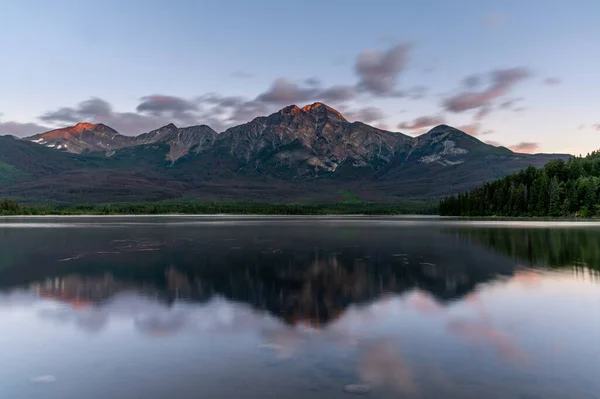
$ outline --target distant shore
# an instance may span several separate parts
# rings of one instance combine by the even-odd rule
[[[318,216],[341,215],[387,216],[400,215],[437,215],[437,203],[427,202],[375,203],[355,201],[350,201],[335,203],[278,203],[256,202],[202,202],[194,200],[174,200],[150,202],[96,204],[61,204],[39,205],[24,205],[12,200],[5,200],[0,203],[0,216],[64,216],[83,215],[94,216],[143,215],[191,215],[280,216],[304,216],[311,215]]]

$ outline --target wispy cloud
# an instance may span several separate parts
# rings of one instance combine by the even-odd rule
[[[533,142],[520,142],[509,147],[512,151],[516,152],[527,153],[533,153],[537,151],[539,147],[539,143]]]
[[[410,122],[403,122],[397,125],[398,129],[402,129],[415,130],[434,126],[445,123],[445,119],[443,116],[435,115],[429,116],[421,116],[416,118]]]

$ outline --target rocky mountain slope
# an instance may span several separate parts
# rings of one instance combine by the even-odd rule
[[[336,110],[322,103],[315,103],[301,108],[292,104],[269,116],[261,117],[219,133],[205,125],[179,128],[172,124],[135,137],[125,136],[102,124],[83,123],[20,140],[1,136],[0,173],[9,176],[0,180],[0,194],[25,198],[40,198],[64,202],[100,202],[128,200],[141,200],[193,196],[209,199],[247,199],[277,201],[333,201],[343,199],[342,192],[363,200],[388,201],[404,198],[433,199],[470,188],[484,181],[503,176],[531,165],[540,166],[551,159],[569,157],[561,154],[541,155],[517,154],[503,147],[494,147],[452,127],[441,125],[418,137],[378,129],[360,122],[349,122]]]

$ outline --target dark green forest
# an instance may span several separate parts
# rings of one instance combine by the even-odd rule
[[[439,214],[445,216],[497,216],[520,217],[578,217],[587,218],[600,216],[600,152],[594,152],[584,157],[572,157],[566,162],[558,159],[550,161],[542,168],[529,167],[519,172],[509,175],[504,178],[483,184],[472,191],[449,197],[441,201],[439,207]]]
[[[117,203],[92,205],[23,206],[12,200],[6,199],[0,202],[0,215],[6,216],[15,215],[145,215],[172,214],[226,214],[249,215],[340,215],[345,214],[368,215],[437,214],[437,204],[424,202],[409,202],[390,204],[380,204],[350,200],[337,203],[311,203],[307,204],[299,203],[282,204],[276,203],[250,202],[202,202],[194,199],[186,200],[173,200],[154,202]]]

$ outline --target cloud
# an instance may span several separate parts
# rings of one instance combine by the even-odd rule
[[[245,79],[253,77],[253,75],[247,72],[243,71],[235,71],[230,74],[231,77],[241,79]]]
[[[523,112],[528,108],[524,107],[516,107],[518,108],[514,108],[513,111],[516,112],[521,113],[519,112]]]
[[[597,130],[600,131],[600,124],[596,124],[592,126]]]
[[[354,88],[350,86],[344,86],[340,85],[338,86],[334,86],[324,89],[316,94],[316,99],[326,102],[330,102],[337,103],[344,102],[352,99],[356,96],[356,92]]]
[[[311,77],[304,80],[304,83],[309,86],[314,87],[320,87],[322,83],[321,84],[321,80],[315,77]]]
[[[518,364],[522,364],[528,361],[529,357],[515,342],[512,337],[494,328],[488,321],[476,322],[457,320],[453,320],[448,323],[448,330],[464,339],[466,342],[473,343],[479,342],[492,347],[506,360]]]
[[[418,387],[413,375],[411,368],[399,352],[395,344],[390,341],[380,341],[366,347],[359,361],[359,368],[358,373],[362,381],[367,382],[376,386],[388,386],[392,387],[398,392],[404,395],[411,396],[416,395],[418,391]]]
[[[317,89],[311,88],[302,88],[295,82],[286,78],[278,78],[267,91],[259,95],[256,100],[266,103],[285,104],[291,104],[307,102],[314,98]]]
[[[107,101],[97,98],[93,98],[81,102],[75,107],[64,107],[54,111],[47,112],[38,118],[42,121],[56,125],[72,124],[84,121],[98,123],[103,123],[109,126],[124,134],[138,134],[155,129],[170,122],[176,122],[165,118],[161,118],[151,115],[144,115],[133,112],[115,112]]]
[[[466,111],[478,109],[477,117],[480,119],[491,111],[490,105],[494,100],[503,96],[509,92],[514,86],[531,75],[530,71],[526,68],[522,67],[515,67],[517,68],[502,69],[491,71],[488,77],[490,83],[487,89],[479,91],[464,91],[443,100],[442,105],[445,110],[454,113],[461,113]]]
[[[445,308],[438,303],[431,295],[423,291],[416,290],[409,298],[408,302],[416,311],[422,314],[427,315],[440,314],[446,312]]]
[[[359,80],[356,87],[361,91],[377,96],[387,96],[393,93],[397,83],[398,75],[405,69],[412,46],[406,43],[400,43],[391,48],[386,51],[372,50],[366,50],[358,54],[355,61],[355,72]]]
[[[474,124],[461,125],[456,128],[472,136],[477,136],[481,134],[481,124],[477,123],[472,123]]]
[[[48,112],[38,118],[47,123],[61,126],[83,122],[103,123],[123,134],[127,135],[144,133],[172,122],[182,126],[200,123],[200,115],[189,111],[198,110],[197,106],[186,100],[170,96],[147,96],[142,98],[138,107],[142,112],[115,112],[107,101],[94,97],[81,102],[76,107],[64,107],[57,110]]]
[[[463,78],[462,82],[462,85],[469,89],[475,88],[480,86],[483,82],[483,78],[479,75],[477,74],[473,74]]]
[[[509,109],[513,107],[517,103],[524,100],[524,98],[522,97],[517,97],[519,98],[510,99],[500,103],[498,107],[502,109]]]
[[[385,115],[381,109],[374,107],[365,107],[359,109],[355,111],[348,111],[344,113],[346,118],[350,121],[359,121],[367,124],[371,124],[380,120],[385,119]]]
[[[562,79],[561,79],[557,77],[548,77],[543,80],[544,83],[548,85],[557,85],[562,83]]]
[[[538,150],[539,146],[539,144],[534,142],[520,142],[520,143],[513,145],[509,147],[512,151],[516,152],[527,153],[533,153]]]
[[[198,111],[198,105],[191,101],[179,97],[155,94],[155,95],[146,96],[141,98],[140,103],[136,108],[136,112],[152,115],[158,117],[166,116],[179,117],[191,111]]]
[[[50,128],[34,123],[22,123],[14,121],[8,121],[4,122],[0,121],[0,135],[11,135],[19,137],[24,137],[33,135],[51,130]]]
[[[136,112],[115,112],[109,103],[99,98],[93,98],[80,102],[76,107],[65,107],[43,114],[39,119],[50,124],[62,126],[83,121],[105,124],[126,135],[135,135],[156,129],[169,123],[173,123],[180,127],[193,125],[206,124],[219,132],[231,126],[247,122],[260,115],[264,115],[273,111],[276,107],[237,96],[224,96],[214,93],[209,93],[190,100],[174,96],[158,95],[145,96],[140,99],[140,103],[136,108]],[[51,130],[44,127],[44,131]]]
[[[403,129],[414,130],[423,128],[433,126],[439,125],[445,123],[445,119],[441,116],[421,116],[416,118],[411,122],[403,122],[397,125],[398,129]]]
[[[578,130],[582,130],[585,129],[586,126],[584,124],[580,124],[578,127]],[[599,126],[600,126],[600,125],[596,125]]]
[[[257,96],[255,101],[267,104],[285,105],[306,103],[313,101],[319,101],[337,103],[342,103],[352,99],[356,96],[356,92],[353,86],[338,85],[325,88],[315,87],[316,80],[311,81],[312,85],[309,87],[303,87],[291,79],[283,78],[278,78],[267,91]]]

